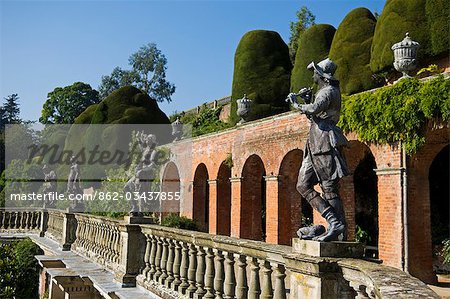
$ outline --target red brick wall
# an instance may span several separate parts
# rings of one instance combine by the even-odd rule
[[[266,175],[266,228],[267,242],[285,244],[289,244],[289,240],[300,224],[300,198],[295,190],[295,175],[301,163],[301,155],[309,130],[309,121],[305,116],[295,113],[287,113],[253,122],[215,134],[206,135],[193,139],[192,148],[191,165],[185,165],[186,171],[179,165],[183,193],[182,214],[191,217],[198,199],[193,199],[192,184],[195,170],[199,164],[204,163],[211,181],[218,179],[219,168],[231,153],[233,161],[231,188],[231,236],[238,237],[259,238],[261,233],[258,215],[248,211],[257,209],[258,199],[262,196],[258,188],[254,188],[262,177]],[[379,245],[379,256],[385,264],[401,268],[403,252],[402,187],[402,155],[398,144],[387,145],[367,144],[360,142],[355,134],[347,134],[348,139],[352,141],[351,146],[345,153],[351,172],[356,168],[365,154],[369,153],[374,156],[377,168],[378,181]],[[409,230],[411,250],[409,264],[412,270],[416,264],[426,268],[425,272],[430,273],[429,258],[422,258],[431,254],[430,247],[416,240],[429,235],[429,222],[416,220],[429,216],[429,203],[420,205],[419,202],[430,200],[425,196],[429,188],[424,184],[425,176],[419,170],[427,168],[437,149],[424,147],[423,152],[430,156],[425,164],[410,164],[417,169],[412,169],[409,187]],[[351,176],[341,180],[340,191],[343,201],[349,229],[349,237],[353,240],[355,232],[355,204],[353,180]],[[216,188],[210,188],[209,210],[210,214],[210,233],[218,233],[222,228],[216,215],[219,208],[220,196]],[[435,138],[436,148],[441,147],[448,143],[449,129],[445,127],[442,134]],[[256,166],[244,170],[249,158],[254,155],[259,156],[264,172]],[[315,212],[314,222],[323,224],[323,219]],[[173,153],[177,154],[177,148],[182,145],[174,145]],[[417,192],[421,183],[422,193]],[[437,130],[433,128],[429,128],[430,133]],[[421,278],[431,276],[418,274]],[[181,163],[187,163],[184,159]]]

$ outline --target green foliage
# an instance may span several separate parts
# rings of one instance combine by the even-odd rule
[[[358,242],[366,244],[370,242],[371,240],[371,238],[368,232],[368,231],[363,230],[359,225],[356,225],[356,229],[355,238],[356,242]]]
[[[254,30],[246,33],[241,39],[235,53],[230,123],[234,124],[238,121],[236,100],[242,98],[244,94],[247,94],[248,98],[252,100],[252,105],[248,120],[253,120],[277,114],[289,110],[289,105],[284,101],[289,92],[290,73],[292,66],[290,61],[288,48],[278,33],[272,31],[260,30]]]
[[[99,88],[102,98],[106,98],[110,94],[121,87],[131,85],[135,86],[143,91],[158,102],[171,101],[171,96],[175,91],[175,86],[166,80],[167,60],[165,56],[157,47],[153,42],[143,46],[129,57],[129,63],[132,68],[131,70],[123,70],[116,66],[110,76],[103,76],[101,84]]]
[[[313,83],[312,77],[313,73],[307,69],[308,64],[313,61],[318,62],[328,57],[329,52],[336,29],[332,26],[327,24],[320,24],[309,27],[300,37],[294,67],[292,71],[290,91],[297,92],[304,87],[311,86]]]
[[[176,120],[177,117],[180,117],[181,122],[185,125],[190,125],[192,131],[184,131],[184,135],[188,137],[193,137],[200,136],[206,134],[223,130],[232,127],[232,124],[223,122],[219,119],[220,114],[223,107],[222,106],[215,109],[213,108],[207,108],[206,106],[201,108],[198,114],[194,113],[188,114],[173,114],[170,118],[172,122]]]
[[[161,225],[174,228],[190,230],[195,231],[199,231],[199,227],[197,223],[193,220],[184,216],[178,216],[180,215],[173,213],[171,213],[162,219]]]
[[[441,252],[441,256],[445,257],[444,258],[444,263],[449,264],[450,262],[450,239],[447,239],[443,241],[443,248]]]
[[[433,119],[441,119],[446,122],[450,121],[450,80],[445,80],[442,75],[432,80],[423,83],[416,79],[404,79],[393,86],[378,89],[374,92],[366,92],[343,98],[340,123],[341,128],[347,132],[351,131],[356,132],[362,141],[384,143],[402,141],[408,154],[414,153],[425,142],[424,131],[427,122]]]
[[[447,0],[426,0],[426,4],[425,11],[427,19],[429,32],[430,36],[430,53],[433,55],[437,55],[445,53],[448,58],[448,54],[450,43],[449,39],[450,25],[450,2]]]
[[[298,41],[300,36],[304,31],[310,27],[315,24],[315,15],[304,5],[296,14],[297,18],[297,22],[290,22],[290,30],[291,36],[290,36],[288,45],[291,62],[294,63],[297,50],[298,46]]]
[[[373,39],[372,45],[370,66],[373,72],[378,72],[391,69],[394,61],[393,52],[391,48],[394,44],[403,40],[407,31],[413,40],[420,43],[420,47],[418,53],[419,62],[431,52],[429,45],[429,33],[427,29],[427,22],[425,14],[425,4],[426,0],[387,0],[383,10],[377,22]]]
[[[233,162],[232,153],[228,153],[226,158],[224,162],[224,164],[230,168],[230,169],[232,168],[234,164]]]
[[[0,244],[0,298],[38,298],[39,272],[39,266],[36,259],[33,257],[36,255],[43,254],[43,251],[29,239],[25,239],[9,243],[4,243]]]
[[[439,68],[436,64],[432,64],[427,67],[425,67],[421,69],[417,72],[417,75],[427,74],[428,75],[436,74],[444,72],[443,71],[443,69],[439,69]]]
[[[170,124],[169,120],[165,114],[159,108],[155,100],[150,98],[147,94],[132,86],[125,86],[111,93],[109,96],[93,107],[89,107],[75,119],[75,124],[154,124]]]
[[[372,43],[373,34],[375,29],[376,19],[368,9],[364,8],[356,8],[349,13],[344,19],[339,26],[334,37],[329,54],[329,57],[336,63],[338,67],[335,74],[336,78],[340,81],[341,91],[347,94],[352,94],[361,91],[370,89],[375,87],[370,68],[370,51]]]
[[[19,116],[20,114],[20,109],[18,101],[19,99],[18,94],[12,94],[4,98],[5,102],[1,107],[1,109],[0,107],[2,131],[3,130],[3,126],[4,124],[8,124],[21,123],[22,122]]]
[[[52,92],[48,93],[46,102],[44,103],[41,115],[39,121],[44,124],[70,124],[74,122],[75,118],[79,116],[87,107],[100,101],[98,92],[95,90],[88,84],[80,82],[75,82],[74,84],[62,88],[60,87],[55,88]]]

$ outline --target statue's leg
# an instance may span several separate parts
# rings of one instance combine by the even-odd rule
[[[329,204],[333,207],[337,215],[337,218],[342,222],[345,227],[344,233],[337,238],[343,241],[347,240],[347,226],[344,207],[339,195],[339,180],[337,179],[335,180],[331,180],[322,182],[321,185],[322,190],[324,199],[328,200]]]
[[[339,200],[337,185],[338,187],[338,180],[322,181],[321,186],[323,192],[323,196],[327,199],[332,199],[331,200],[327,200],[328,206],[321,214],[326,220],[329,225],[327,231],[323,234],[313,239],[321,242],[322,241],[337,241],[341,235],[342,238],[346,236],[346,231],[345,216],[341,201]],[[331,205],[334,204],[335,206]]]
[[[314,190],[314,185],[318,183],[318,180],[311,163],[309,158],[307,156],[302,164],[299,174],[297,184],[297,189],[304,199],[305,198],[312,207],[320,213],[321,213],[330,205],[327,201],[320,197],[319,193]],[[326,229],[322,226],[313,226],[311,227],[303,227],[298,230],[297,235],[302,239],[312,239],[320,234]]]

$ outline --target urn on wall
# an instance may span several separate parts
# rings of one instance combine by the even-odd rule
[[[246,94],[243,95],[245,96],[241,99],[238,99],[237,102],[237,115],[241,118],[239,122],[236,124],[240,125],[248,121],[248,119],[246,119],[249,114],[251,107],[251,100],[247,98]]]
[[[174,141],[177,141],[181,139],[182,138],[183,130],[183,124],[178,116],[175,121],[171,124],[172,128],[172,136],[174,137]]]
[[[400,42],[393,45],[391,49],[393,50],[394,54],[394,66],[396,70],[403,73],[403,76],[399,80],[410,77],[408,74],[408,72],[415,69],[417,60],[416,61],[417,55],[417,50],[420,46],[418,42],[413,41],[409,36],[407,32],[405,38]]]

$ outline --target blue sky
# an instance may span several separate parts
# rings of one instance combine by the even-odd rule
[[[28,120],[38,120],[48,92],[55,88],[70,85],[78,81],[86,82],[94,88],[98,87],[102,75],[108,75],[116,65],[128,69],[128,57],[141,46],[150,42],[155,42],[168,60],[167,79],[176,85],[176,91],[170,104],[164,103],[159,105],[169,116],[174,110],[181,111],[231,94],[234,52],[242,35],[249,30],[262,29],[277,31],[287,43],[290,35],[289,28],[290,21],[295,21],[295,13],[303,6],[307,6],[316,16],[316,23],[328,23],[337,27],[348,12],[357,7],[366,7],[373,12],[381,13],[385,0],[368,0],[252,1],[222,1],[218,0],[200,1],[176,0],[146,1],[10,1],[0,0],[0,95],[2,99],[12,93],[19,93],[21,108],[21,117]]]

